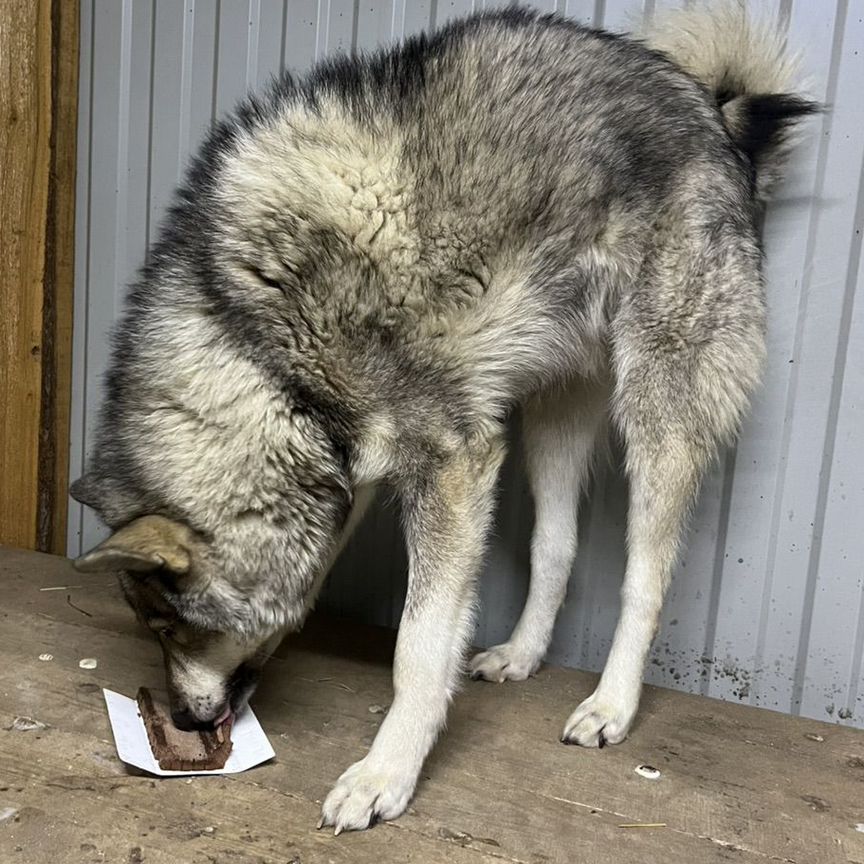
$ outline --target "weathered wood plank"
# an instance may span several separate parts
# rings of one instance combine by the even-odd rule
[[[11,800],[19,813],[0,829],[0,860],[12,862],[128,862],[134,864],[193,862],[226,862],[248,864],[327,861],[336,864],[378,864],[382,861],[437,861],[439,841],[386,825],[382,831],[335,838],[332,833],[314,830],[319,807],[313,802],[249,782],[239,783],[227,777],[196,778],[189,781],[164,782],[127,774],[112,761],[113,746],[86,734],[45,730],[37,743],[33,732],[6,732],[2,735],[32,736],[40,755],[35,765],[27,748],[4,748],[2,755],[3,785],[0,802]],[[459,848],[447,852],[455,864],[495,864],[496,856]]]
[[[546,668],[535,679],[518,685],[467,684],[454,704],[449,728],[428,765],[410,812],[396,823],[327,847],[313,828],[319,802],[341,771],[367,749],[383,716],[368,709],[390,701],[387,637],[322,620],[278,651],[255,700],[255,708],[277,751],[277,761],[234,778],[207,778],[188,785],[119,774],[100,690],[101,685],[132,693],[138,685],[160,686],[162,671],[157,645],[134,624],[111,579],[76,574],[60,559],[0,551],[0,651],[6,660],[0,671],[0,726],[14,714],[29,714],[51,725],[43,734],[0,732],[0,774],[22,792],[0,792],[0,806],[36,807],[57,817],[52,835],[83,845],[94,841],[80,826],[82,814],[91,807],[95,821],[135,827],[145,821],[156,826],[130,846],[128,830],[117,833],[114,851],[140,847],[155,860],[207,860],[291,861],[282,839],[304,860],[440,860],[460,854],[463,860],[627,862],[661,861],[677,864],[722,861],[864,862],[864,835],[854,829],[864,818],[864,733],[657,689],[648,689],[642,718],[628,743],[599,752],[562,747],[556,737],[566,712],[593,686],[594,676]],[[209,835],[177,839],[181,824],[199,824],[204,798],[223,847]],[[663,771],[660,782],[643,781],[632,769],[646,761]],[[623,829],[620,824],[665,822],[666,829]],[[94,673],[77,669],[83,655],[100,659]],[[39,586],[81,585],[69,591],[39,592]],[[55,655],[48,663],[36,659],[45,651]],[[68,605],[65,594],[91,617]],[[104,812],[100,794],[113,802]],[[250,846],[245,834],[263,839]],[[0,827],[0,858],[6,841]],[[124,792],[109,788],[122,780]]]
[[[0,693],[13,692],[13,701],[2,700],[13,710],[0,715],[0,726],[8,726],[14,714],[32,716],[50,727],[38,736],[11,730],[0,731],[0,774],[10,778],[31,776],[34,796],[53,796],[55,788],[103,789],[120,767],[115,758],[100,685],[137,680],[156,687],[161,679],[161,665],[154,645],[142,638],[39,617],[35,620],[9,612],[5,618],[0,647],[8,662],[0,674]],[[566,850],[576,842],[589,859],[600,861],[622,832],[617,825],[629,819],[568,799],[538,796],[529,783],[523,785],[499,765],[493,772],[443,766],[434,768],[411,812],[395,826],[382,826],[380,831],[405,830],[406,853],[412,848],[420,861],[439,861],[447,849],[425,859],[417,836],[437,845],[445,844],[510,861],[568,861]],[[277,752],[277,761],[235,778],[207,778],[207,782],[234,783],[224,794],[228,802],[247,798],[246,786],[309,803],[311,808],[296,817],[295,829],[312,834],[320,801],[339,772],[364,752],[374,736],[380,717],[367,708],[387,695],[387,670],[378,665],[379,675],[355,675],[332,657],[320,665],[306,662],[293,672],[277,659],[274,668],[285,689],[268,687],[271,697],[255,706],[268,729]],[[710,842],[676,833],[666,836],[641,832],[632,835],[616,861],[638,863],[661,855],[674,864],[722,860],[721,850]],[[77,660],[85,654],[100,659],[95,673],[77,669]],[[167,824],[156,831],[172,835],[176,809],[172,805]],[[33,650],[26,655],[16,650],[31,634]],[[265,812],[259,826],[262,831],[275,830]],[[38,661],[38,654],[54,649],[53,661]],[[347,678],[359,688],[353,694],[341,688]],[[224,829],[221,809],[212,818]],[[185,802],[191,809],[196,798]]]
[[[27,0],[12,0],[2,5],[0,24],[0,151],[3,161],[0,189],[0,303],[2,327],[0,342],[0,400],[3,415],[0,430],[0,540],[34,548],[37,517],[36,490],[41,412],[43,280],[45,260],[45,219],[49,196],[51,92],[51,34],[50,3]]]

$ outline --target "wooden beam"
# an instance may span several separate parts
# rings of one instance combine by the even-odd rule
[[[43,340],[51,339],[50,350],[46,352],[50,360],[50,371],[43,365],[42,407],[43,413],[37,534],[37,549],[65,555],[68,499],[74,273],[75,184],[76,177],[79,47],[79,0],[53,0],[52,7],[54,44],[53,75],[52,163],[51,168],[53,198],[49,207],[49,262],[50,292],[49,315],[43,316]]]
[[[0,11],[0,232],[0,445],[0,543],[45,551],[64,551],[67,493],[73,275],[75,157],[78,66],[78,0],[3,0]]]

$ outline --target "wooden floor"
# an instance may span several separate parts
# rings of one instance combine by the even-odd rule
[[[426,767],[413,804],[403,818],[365,832],[338,836],[314,830],[321,800],[342,770],[366,752],[390,698],[388,636],[330,621],[313,622],[302,639],[289,640],[273,660],[253,705],[276,750],[277,760],[237,776],[158,780],[129,771],[116,758],[101,691],[103,685],[131,695],[139,685],[161,686],[162,668],[157,644],[135,624],[112,578],[77,574],[61,559],[0,549],[0,862],[33,864],[217,862],[221,864],[415,862],[456,864],[577,862],[581,864],[701,864],[705,862],[864,862],[864,813],[864,732],[651,688],[645,694],[640,720],[627,743],[597,752],[562,746],[556,738],[568,713],[593,688],[594,676],[550,668],[524,684],[467,683],[453,706],[449,728]],[[653,782],[633,773],[641,762],[657,767],[663,775]],[[29,717],[47,726],[22,732],[13,727],[15,717]],[[98,659],[95,671],[78,668],[84,656]]]

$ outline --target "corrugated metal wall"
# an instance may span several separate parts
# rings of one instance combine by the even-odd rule
[[[812,93],[833,108],[816,121],[765,224],[770,302],[770,359],[763,389],[737,448],[726,453],[705,485],[685,558],[674,579],[648,676],[653,683],[864,727],[864,340],[864,298],[855,295],[861,280],[864,130],[864,29],[860,4],[841,0],[767,0],[754,6],[778,13],[794,46],[803,50]],[[472,9],[472,0],[367,0],[82,0],[74,402],[72,472],[77,477],[89,443],[106,357],[106,333],[118,310],[124,285],[138,268],[189,153],[215,116],[280,68],[302,69],[327,52],[373,46]],[[553,661],[599,670],[613,633],[624,561],[625,490],[619,474],[611,469],[600,476],[581,523],[581,552],[552,648]],[[375,511],[342,560],[328,590],[329,605],[386,625],[398,622],[406,563],[392,515]],[[487,644],[505,639],[520,609],[526,586],[532,509],[514,458],[506,469],[499,519],[484,579],[478,641]],[[626,13],[649,14],[663,2],[548,0],[544,6],[611,29],[626,27]],[[103,535],[91,512],[72,506],[70,553],[90,546]]]

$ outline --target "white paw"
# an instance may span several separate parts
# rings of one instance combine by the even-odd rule
[[[542,656],[519,650],[510,643],[506,643],[501,645],[495,646],[486,651],[477,654],[471,661],[469,667],[470,674],[473,679],[482,679],[493,682],[500,683],[506,680],[522,681],[534,674],[541,664]]]
[[[334,826],[336,835],[345,830],[364,830],[380,820],[394,819],[403,813],[413,793],[416,783],[416,775],[409,776],[390,767],[372,764],[368,756],[347,769],[324,801],[318,827]]]
[[[635,716],[638,706],[638,699],[628,699],[616,694],[609,696],[602,694],[598,690],[578,706],[566,723],[561,739],[564,744],[575,744],[585,747],[602,747],[606,744],[616,744],[622,742],[626,737]]]

